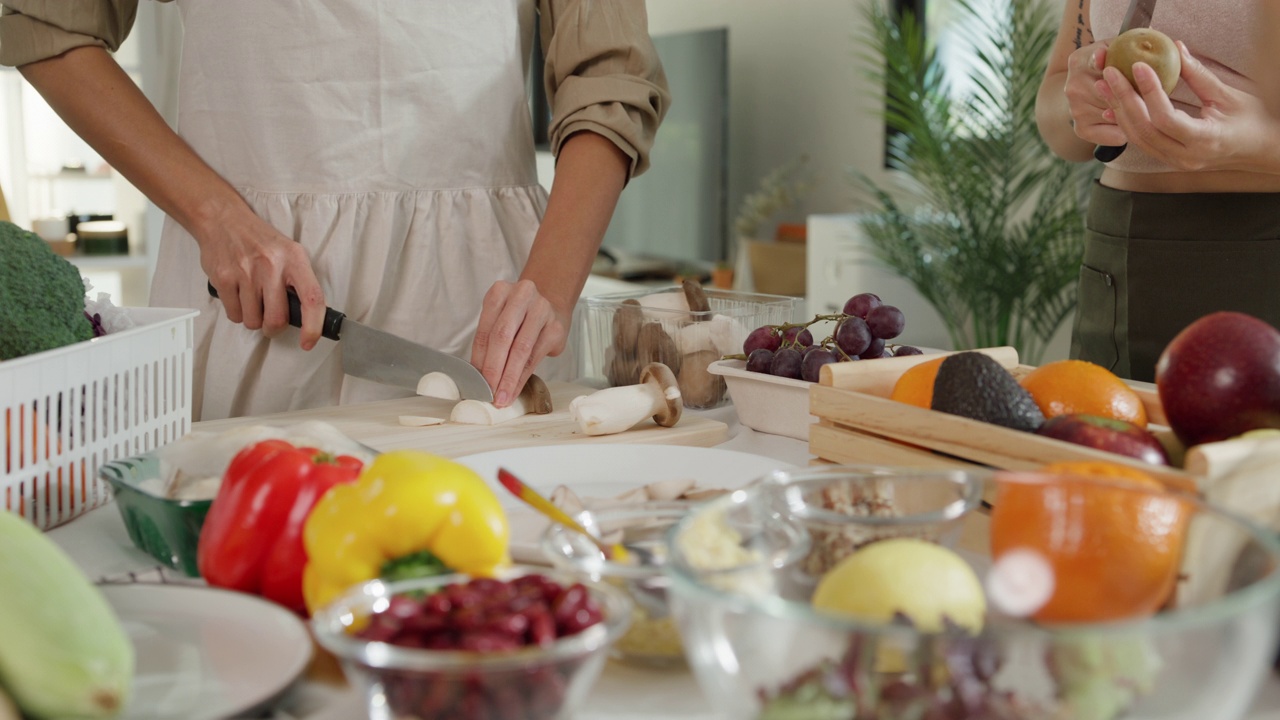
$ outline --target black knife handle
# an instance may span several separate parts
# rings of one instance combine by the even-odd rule
[[[1105,163],[1111,162],[1118,158],[1126,149],[1127,145],[1115,146],[1109,146],[1099,145],[1095,147],[1094,156],[1096,160]]]
[[[345,314],[326,306],[321,336],[336,341],[340,339],[341,326],[345,318]],[[302,321],[302,316],[300,299],[292,288],[288,288],[287,293],[289,308],[289,324],[301,329]],[[212,283],[208,281],[207,288],[210,296],[216,299],[220,296]]]

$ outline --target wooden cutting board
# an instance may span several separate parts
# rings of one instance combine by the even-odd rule
[[[685,412],[675,427],[663,428],[648,420],[625,432],[594,437],[582,434],[567,411],[572,398],[594,392],[593,388],[563,382],[549,381],[547,385],[552,394],[554,411],[545,415],[528,415],[494,426],[465,425],[452,423],[423,427],[406,427],[399,424],[400,415],[448,417],[453,402],[433,398],[419,397],[195,423],[193,431],[218,431],[245,425],[284,425],[310,420],[326,421],[352,439],[378,450],[417,449],[448,457],[457,457],[500,449],[542,445],[580,443],[646,443],[710,447],[728,439],[728,426],[724,423]]]

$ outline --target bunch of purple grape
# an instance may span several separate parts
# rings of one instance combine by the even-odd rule
[[[861,293],[849,298],[840,314],[818,315],[806,323],[762,326],[752,331],[744,342],[743,349],[749,371],[814,382],[818,380],[820,368],[828,363],[921,354],[917,347],[902,345],[888,345],[887,341],[900,336],[905,326],[905,316],[899,308],[884,304],[878,294]],[[816,344],[809,327],[820,321],[833,321],[837,324],[832,335]]]

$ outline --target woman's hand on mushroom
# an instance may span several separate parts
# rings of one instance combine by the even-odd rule
[[[1103,117],[1116,122],[1129,142],[1153,157],[1179,170],[1192,171],[1237,170],[1280,173],[1280,156],[1275,149],[1280,139],[1280,120],[1268,114],[1259,98],[1227,85],[1190,53],[1181,41],[1177,43],[1181,59],[1181,79],[1201,101],[1199,118],[1176,108],[1164,91],[1154,70],[1144,63],[1135,64],[1133,72],[1138,88],[1134,88],[1118,70],[1107,68],[1097,88],[1109,105]]]
[[[485,296],[470,359],[494,390],[494,405],[501,408],[512,402],[542,359],[560,354],[566,346],[572,310],[565,312],[556,309],[552,303],[540,293],[532,281],[525,279],[515,283],[499,281],[492,286]]]

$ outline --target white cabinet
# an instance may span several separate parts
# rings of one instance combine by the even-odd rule
[[[810,215],[807,220],[807,311],[809,316],[839,312],[848,298],[861,292],[871,292],[880,296],[885,303],[899,307],[907,318],[904,334],[893,342],[949,350],[953,345],[939,316],[913,286],[882,264],[875,258],[859,224],[859,216],[854,214]]]

